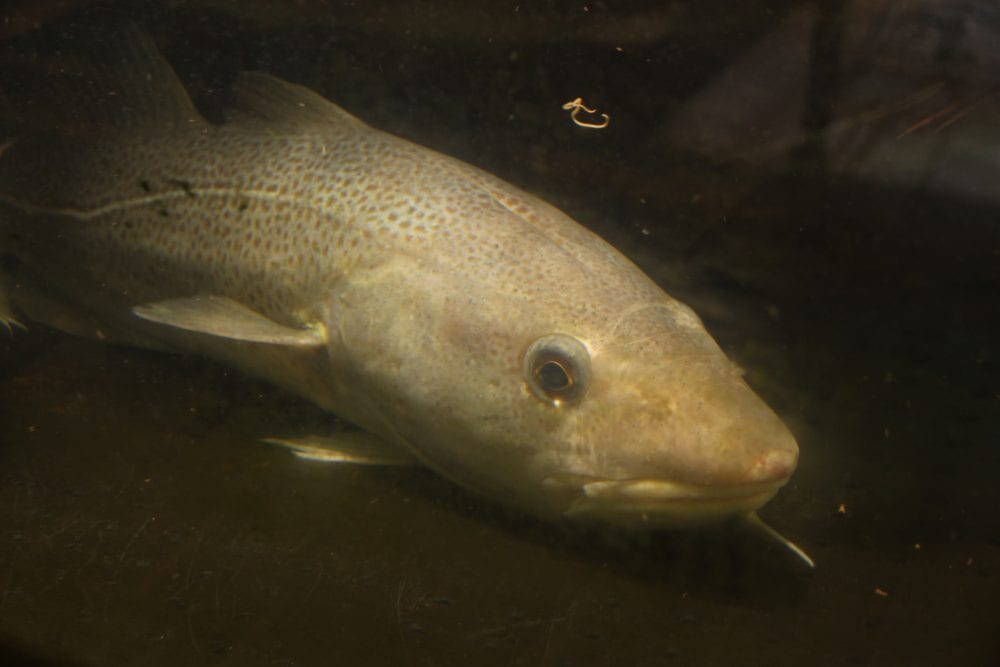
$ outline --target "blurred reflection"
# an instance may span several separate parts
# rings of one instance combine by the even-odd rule
[[[700,153],[718,162],[739,162],[776,168],[789,165],[803,149],[815,149],[833,171],[907,187],[917,186],[992,200],[1000,199],[1000,83],[1000,5],[984,0],[915,0],[906,2],[861,0],[804,5],[789,13],[778,25],[696,94],[672,118],[664,135],[670,145]]]

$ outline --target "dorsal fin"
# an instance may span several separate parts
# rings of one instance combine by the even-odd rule
[[[159,52],[151,38],[138,26],[131,25],[115,30],[85,31],[89,38],[76,36],[80,44],[50,56],[42,67],[25,67],[25,72],[13,72],[14,79],[4,95],[6,104],[5,118],[12,118],[20,132],[38,130],[45,133],[57,132],[66,135],[90,135],[95,128],[136,129],[155,127],[162,130],[206,123],[173,70]]]
[[[114,116],[108,119],[119,125],[159,126],[186,125],[205,121],[192,102],[186,90],[171,66],[160,53],[150,36],[133,24],[121,32],[121,52],[119,63],[105,69],[109,76],[104,84],[108,95],[121,95],[117,104],[112,104]]]
[[[356,130],[369,127],[365,123],[340,107],[309,89],[260,72],[245,72],[240,75],[234,85],[233,107],[227,114],[229,121],[236,123],[264,123],[271,126],[282,125],[298,128],[331,126],[349,130]]]

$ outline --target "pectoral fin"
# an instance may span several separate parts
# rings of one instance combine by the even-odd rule
[[[418,465],[418,460],[406,451],[390,445],[363,431],[341,431],[334,435],[312,435],[296,438],[263,438],[265,442],[289,448],[297,457],[307,460],[329,463],[345,463],[367,465],[398,466]]]
[[[276,322],[261,314],[228,298],[216,296],[195,296],[187,298],[172,299],[136,306],[132,311],[139,317],[154,322],[188,331],[255,343],[267,343],[299,347],[318,347],[326,342],[325,329],[321,326],[298,329]]]

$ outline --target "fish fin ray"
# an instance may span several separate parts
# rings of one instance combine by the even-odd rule
[[[13,309],[5,293],[0,289],[0,325],[8,331],[8,333],[13,334],[13,328],[19,328],[27,331],[27,327],[16,318],[13,314]]]
[[[417,459],[407,451],[391,445],[366,432],[358,430],[346,430],[333,435],[310,435],[293,438],[282,438],[270,437],[261,439],[265,442],[287,448],[297,457],[306,460],[327,463],[390,466],[411,466],[418,465]]]
[[[69,43],[81,42],[80,56],[75,48],[68,49],[72,56],[57,57],[43,70],[26,67],[26,72],[14,72],[18,90],[24,87],[27,92],[5,100],[17,125],[29,134],[36,130],[49,134],[55,126],[63,136],[91,136],[95,128],[126,130],[139,130],[152,127],[161,130],[192,126],[201,127],[207,124],[171,66],[160,53],[151,37],[139,26],[132,24],[122,27],[83,28]],[[95,44],[107,44],[111,46],[94,48]]]
[[[116,91],[123,95],[127,104],[124,108],[120,100],[114,104],[117,125],[130,125],[135,122],[160,127],[173,125],[180,126],[205,123],[204,119],[193,103],[187,91],[172,67],[161,54],[151,37],[136,25],[130,25],[123,30],[120,39],[122,43],[121,57],[123,65],[115,66],[111,72]]]
[[[46,207],[31,204],[45,202],[49,208],[84,208],[68,184],[93,183],[94,160],[109,150],[113,154],[129,134],[138,142],[152,135],[188,135],[203,131],[209,125],[192,102],[179,78],[158,51],[151,38],[135,25],[123,29],[83,28],[68,38],[68,45],[50,55],[48,46],[39,48],[46,55],[4,70],[4,77],[0,92],[0,125],[6,133],[0,145],[0,208],[13,207],[37,220],[46,216]],[[19,91],[16,97],[7,91]]]
[[[249,342],[275,344],[296,347],[317,347],[326,343],[325,329],[321,326],[302,328],[293,328],[277,322],[245,306],[225,297],[206,295],[171,299],[136,306],[132,310],[135,315],[146,320],[188,331]]]
[[[365,123],[345,110],[309,89],[260,72],[244,72],[238,77],[233,89],[234,95],[233,106],[226,116],[230,122],[265,122],[272,125],[282,124],[300,128],[308,127],[337,126],[352,130],[360,130],[368,127]]]

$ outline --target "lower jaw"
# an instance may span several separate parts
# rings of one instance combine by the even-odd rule
[[[742,516],[754,511],[769,501],[771,496],[759,499],[749,499],[740,503],[718,503],[701,501],[695,502],[673,502],[668,505],[651,503],[608,506],[575,505],[563,513],[569,518],[590,520],[600,523],[626,528],[644,529],[667,528],[707,525],[724,521],[737,516]]]
[[[567,517],[627,528],[642,529],[671,528],[713,524],[738,516],[745,516],[767,503],[785,482],[755,485],[744,487],[688,487],[650,480],[636,480],[620,482],[594,482],[576,487],[576,493],[567,498],[567,489],[562,489],[560,494],[563,505],[561,513]],[[655,494],[657,487],[669,489],[670,493]]]

